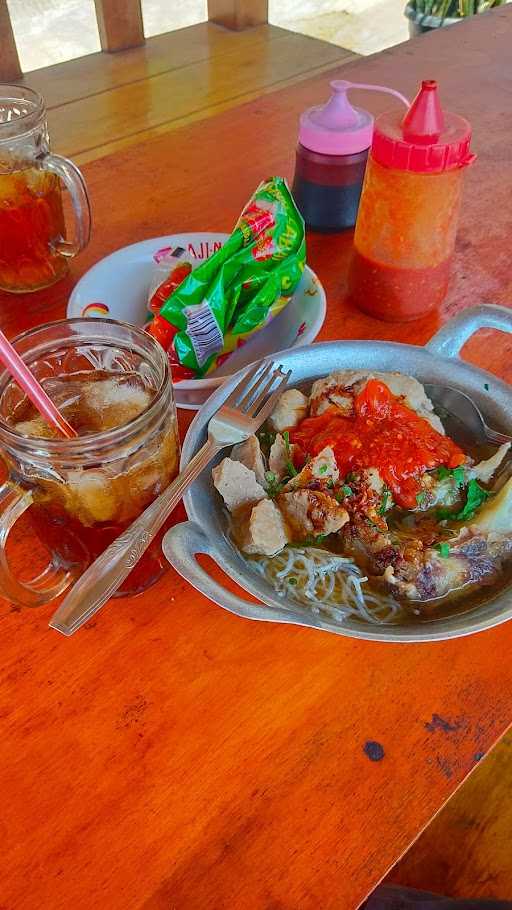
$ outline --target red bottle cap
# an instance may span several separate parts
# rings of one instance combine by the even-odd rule
[[[371,154],[374,159],[384,166],[401,170],[425,173],[434,173],[465,166],[474,161],[476,156],[470,152],[471,128],[469,122],[462,117],[451,113],[443,113],[439,100],[437,82],[433,80],[422,81],[421,88],[404,117],[398,112],[389,112],[378,117],[375,123]]]

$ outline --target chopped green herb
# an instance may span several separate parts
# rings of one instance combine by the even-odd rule
[[[283,434],[282,433],[285,447],[286,459],[285,463],[286,469],[290,477],[297,476],[298,472],[294,465],[291,450],[289,436],[289,432],[285,431]]]
[[[308,534],[301,543],[306,546],[310,546],[318,544],[322,542],[328,535],[326,534],[322,534],[314,535]]]
[[[487,391],[489,391],[489,385],[486,381],[484,384],[484,389]]]
[[[273,498],[281,491],[283,484],[279,482],[274,472],[268,471],[265,474],[265,478],[266,488],[268,493],[271,498]]]
[[[297,583],[297,578],[295,577],[291,577],[288,579],[288,583],[291,585],[296,585]]]
[[[328,480],[327,484],[327,488],[329,489],[333,489],[335,484],[334,481],[335,480],[332,477]]]
[[[456,512],[444,508],[437,510],[437,516],[439,520],[449,519],[458,521],[469,520],[473,518],[477,509],[488,499],[490,493],[480,486],[476,480],[471,479],[467,487],[466,494],[466,501],[462,509]]]
[[[319,472],[320,474],[324,474],[327,472],[328,468],[329,467],[325,464],[324,464],[319,467]]]
[[[434,547],[438,550],[442,558],[448,558],[450,552],[450,548],[448,543],[446,542],[442,542],[438,544]]]
[[[453,469],[452,474],[453,478],[458,486],[461,488],[465,486],[465,474],[463,466],[458,466],[457,468]]]
[[[426,491],[422,491],[416,494],[416,501],[418,505],[419,506],[423,505],[425,501],[426,497]]]
[[[378,514],[382,516],[391,507],[393,503],[391,495],[391,491],[386,487],[384,487],[383,492],[382,498],[380,506],[378,510]]]
[[[358,476],[353,472],[349,472],[346,476],[346,481],[351,482],[355,482],[358,478]]]
[[[459,466],[453,469],[450,469],[444,466],[440,466],[437,470],[437,479],[442,480],[452,477],[459,487],[463,487],[465,484],[465,474],[463,466]]]
[[[472,479],[469,483],[467,489],[467,497],[465,506],[457,516],[457,520],[467,520],[473,518],[477,509],[489,498],[490,493],[480,486],[476,480]]]
[[[343,503],[346,498],[352,496],[353,492],[351,488],[347,484],[343,484],[335,493],[335,498],[339,503]]]

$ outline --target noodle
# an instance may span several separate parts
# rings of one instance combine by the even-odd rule
[[[392,596],[362,589],[368,581],[352,558],[340,556],[326,550],[313,547],[297,547],[289,545],[274,557],[250,556],[250,563],[274,588],[282,596],[286,596],[307,607],[315,614],[322,613],[341,623],[348,618],[356,618],[372,623],[385,623],[396,622],[400,617],[402,607]]]

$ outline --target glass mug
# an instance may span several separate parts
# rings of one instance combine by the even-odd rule
[[[91,223],[89,202],[83,177],[74,164],[65,158],[50,153],[44,100],[35,91],[23,86],[0,84],[0,290],[20,293],[37,290],[53,284],[67,273],[68,261],[87,245],[90,237]],[[61,180],[69,191],[74,212],[74,240],[67,240],[61,192]]]
[[[109,319],[70,319],[43,325],[22,334],[12,343],[74,428],[87,434],[66,440],[50,429],[6,372],[0,373],[0,451],[9,476],[0,488],[0,594],[21,606],[41,606],[65,591],[104,549],[167,487],[178,471],[179,445],[175,405],[167,357],[160,345],[141,329]],[[49,564],[40,575],[28,583],[15,576],[6,555],[7,538],[19,517],[25,512],[36,535],[50,552]],[[147,589],[169,568],[160,548],[162,538],[170,523],[169,519],[121,587],[118,595],[133,595]]]

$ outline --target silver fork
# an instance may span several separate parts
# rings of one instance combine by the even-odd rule
[[[116,591],[140,559],[189,486],[208,465],[219,451],[225,447],[245,440],[257,430],[274,409],[279,394],[291,375],[291,371],[285,373],[272,362],[263,362],[254,366],[244,374],[235,388],[209,422],[207,441],[191,460],[185,469],[170,485],[95,561],[77,581],[48,624],[68,637],[101,608]]]

